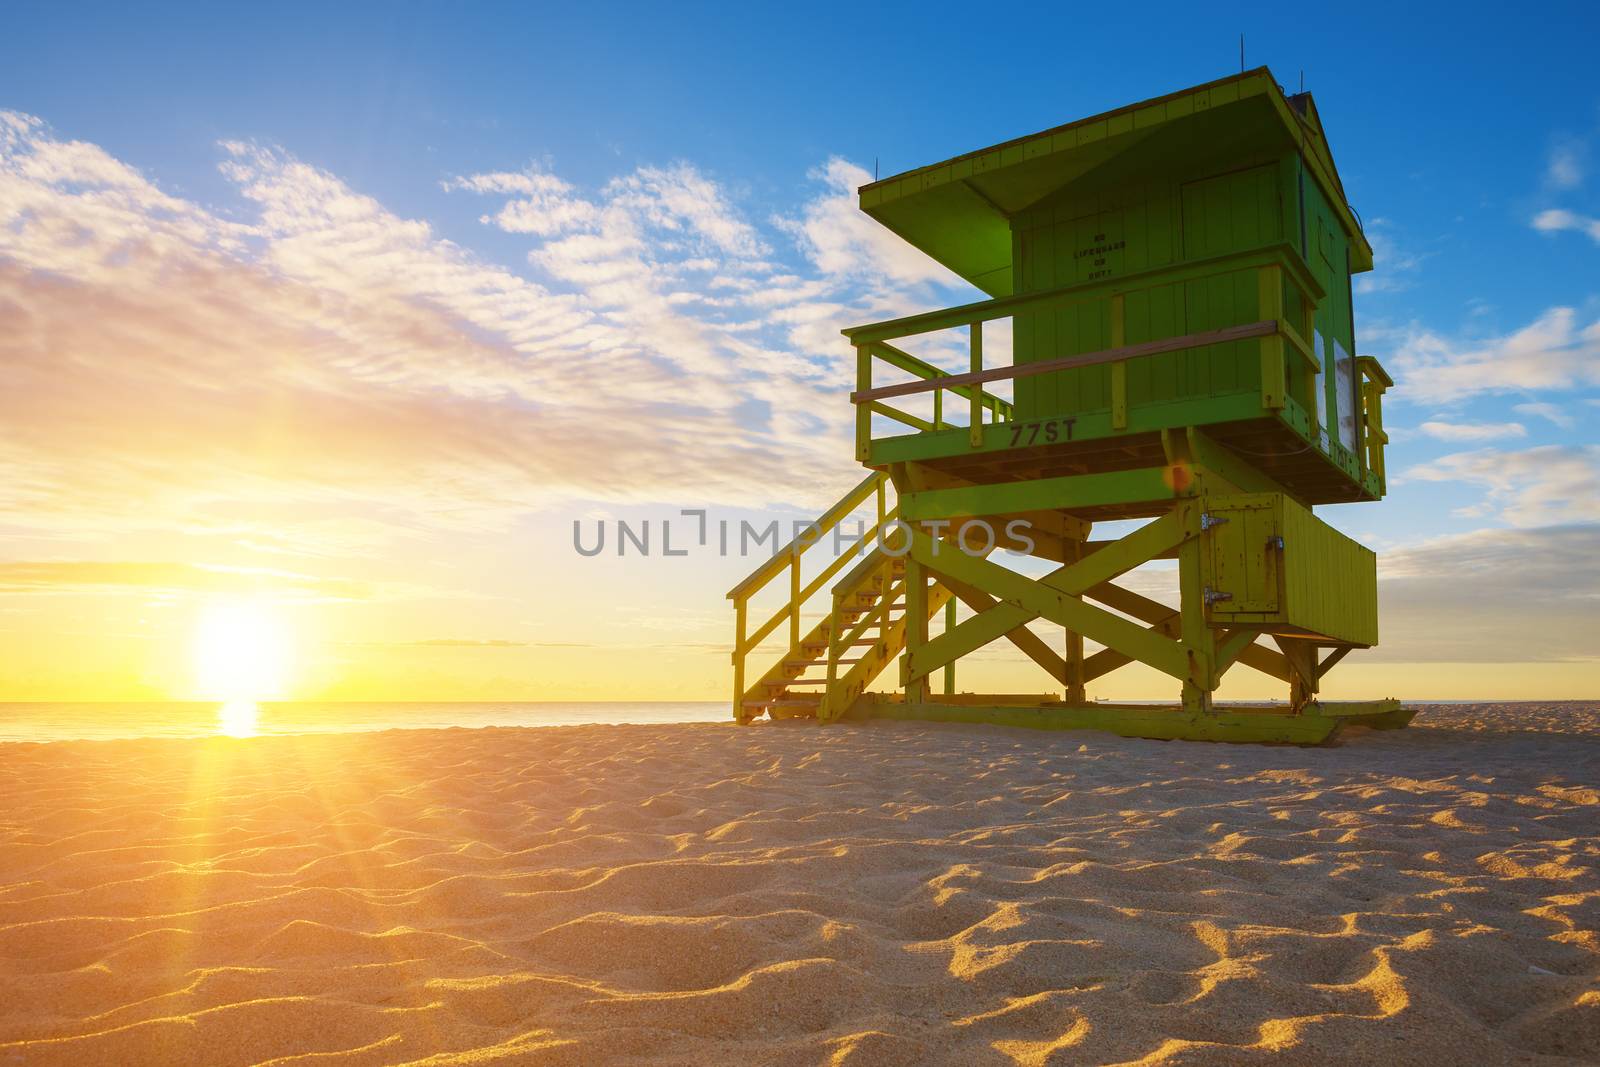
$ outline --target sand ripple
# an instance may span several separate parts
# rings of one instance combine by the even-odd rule
[[[0,745],[0,1063],[83,1064],[711,1064],[1300,1063],[1600,1063],[1600,713],[1593,704],[1430,709],[1410,731],[1350,734],[1339,747],[1309,750],[1121,740],[1107,736],[888,723],[821,729],[805,724],[402,731],[365,735]]]

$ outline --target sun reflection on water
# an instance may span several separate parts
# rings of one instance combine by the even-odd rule
[[[219,706],[217,715],[218,719],[217,730],[219,734],[235,737],[251,737],[256,735],[259,713],[259,705],[254,701],[235,700],[225,702]]]

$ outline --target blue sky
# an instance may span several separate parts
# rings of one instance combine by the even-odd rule
[[[344,447],[372,464],[357,473],[367,510],[325,501],[326,525],[272,544],[270,558],[331,580],[368,572],[372,555],[420,558],[443,531],[500,563],[515,557],[514,538],[554,538],[552,517],[595,508],[630,514],[690,500],[697,470],[713,501],[747,509],[824,503],[853,476],[847,449],[826,460],[848,423],[838,326],[965,297],[947,276],[863,232],[849,217],[849,186],[877,164],[884,175],[1237,71],[1240,31],[1249,63],[1314,92],[1348,191],[1379,254],[1357,297],[1357,343],[1402,379],[1390,402],[1392,494],[1383,504],[1329,510],[1330,520],[1418,569],[1534,551],[1556,529],[1571,554],[1595,540],[1600,370],[1600,94],[1592,75],[1600,12],[1578,3],[1513,14],[1500,5],[1355,5],[1312,15],[1280,4],[1234,8],[992,14],[971,5],[838,6],[796,10],[756,5],[344,5],[38,6],[13,11],[0,54],[0,108],[30,117],[12,158],[71,161],[17,170],[11,216],[101,220],[110,244],[150,225],[209,265],[217,258],[295,282],[294,299],[358,309],[391,269],[411,311],[446,311],[414,329],[468,338],[486,353],[465,372],[445,344],[434,361],[396,362],[392,336],[351,365],[364,386],[439,379],[384,406],[365,397],[342,425],[391,420]],[[509,425],[558,384],[542,381],[517,403],[466,410],[521,373],[495,361],[563,314],[574,316],[576,350],[604,360],[600,330],[683,395],[669,415],[712,434],[704,469],[641,475],[650,455],[597,472],[586,488],[581,460],[525,471],[528,487],[477,486],[453,467],[425,492],[388,483],[375,468],[426,465],[443,452],[487,470],[507,457],[455,430],[426,455],[385,454],[373,441],[414,438],[403,412],[451,393],[438,425]],[[303,470],[246,499],[207,499],[199,533],[193,492],[172,504],[171,530],[120,531],[121,555],[184,552],[232,567],[263,566],[261,539],[226,534],[219,519],[318,495]],[[747,413],[793,395],[834,437],[782,426],[746,442],[714,436],[728,410],[697,394],[709,381],[744,397]],[[86,515],[46,509],[10,527],[16,554],[53,559],[118,555],[109,544],[85,544]],[[681,619],[665,606],[726,585],[730,567],[666,579],[653,619],[717,639],[725,625],[716,594]],[[92,274],[20,240],[0,250],[33,278]],[[616,310],[624,282],[660,299],[660,314],[642,325]],[[201,432],[205,410],[163,393],[149,409]],[[215,310],[151,305],[121,313],[163,323]],[[99,181],[122,196],[115,221],[88,212]],[[617,400],[618,434],[652,426],[650,413]],[[495,585],[484,574],[434,576],[436,592]],[[543,634],[547,623],[507,610],[487,624]],[[297,405],[308,411],[338,391],[324,381]],[[628,251],[600,218],[627,216]],[[355,336],[356,325],[318,321],[314,329]],[[52,454],[87,446],[80,430]],[[695,355],[664,350],[691,335]]]
[[[1300,12],[1278,5],[1245,6],[1228,13],[1131,8],[1120,17],[1079,18],[1066,9],[985,21],[968,5],[819,5],[803,14],[765,5],[292,5],[229,9],[212,5],[48,5],[22,13],[5,49],[0,88],[9,107],[45,118],[63,134],[97,143],[180,193],[224,206],[234,192],[217,172],[216,141],[242,138],[282,146],[405,215],[427,217],[443,235],[494,255],[518,249],[476,224],[472,206],[439,194],[437,181],[465,170],[499,172],[542,160],[575,185],[598,184],[635,165],[685,159],[731,186],[748,205],[779,208],[804,196],[807,171],[834,154],[887,174],[1234,71],[1242,31],[1249,65],[1268,64],[1290,90],[1303,74],[1331,131],[1350,199],[1419,270],[1400,295],[1364,300],[1364,315],[1488,331],[1514,328],[1551,303],[1581,304],[1595,267],[1593,240],[1547,238],[1527,225],[1534,213],[1559,201],[1596,208],[1593,187],[1554,197],[1545,178],[1550,154],[1569,144],[1590,168],[1600,109],[1591,75],[1600,16],[1591,4],[1549,5],[1539,17],[1509,17],[1503,5],[1350,5],[1308,27]]]

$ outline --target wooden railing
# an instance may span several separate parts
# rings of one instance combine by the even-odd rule
[[[1316,380],[1321,368],[1311,345],[1314,309],[1325,291],[1286,244],[1138,272],[1113,281],[1069,286],[1043,292],[1009,296],[843,330],[857,351],[856,442],[858,459],[869,459],[874,415],[884,416],[923,432],[954,428],[942,420],[944,390],[967,399],[969,443],[976,448],[983,444],[986,410],[991,424],[1012,419],[1012,405],[980,388],[984,384],[1100,364],[1110,365],[1110,402],[1113,429],[1127,426],[1127,361],[1141,357],[1245,339],[1261,339],[1261,401],[1267,410],[1283,409],[1293,383],[1298,383],[1296,402],[1314,417]],[[1126,345],[1125,300],[1127,294],[1237,272],[1256,274],[1260,320],[1255,322]],[[983,324],[998,319],[1051,310],[1102,300],[1108,308],[1110,347],[1103,350],[1009,366],[983,367]],[[889,344],[893,340],[964,327],[968,329],[968,370],[948,373]],[[885,400],[932,392],[935,416],[930,421],[893,408]],[[873,387],[874,364],[879,361],[915,375],[912,381]],[[1297,322],[1286,317],[1285,284],[1299,292]],[[1301,357],[1306,373],[1290,376],[1285,356],[1286,345]]]
[[[1361,355],[1356,361],[1360,376],[1361,425],[1364,429],[1362,447],[1359,453],[1363,470],[1376,474],[1381,489],[1386,479],[1384,453],[1388,438],[1382,423],[1382,397],[1386,389],[1393,386],[1393,381],[1375,357]]]
[[[986,411],[989,424],[1011,421],[1013,408],[1010,403],[965,381],[956,381],[953,375],[882,340],[870,340],[857,343],[857,390],[851,397],[857,405],[856,428],[857,459],[864,462],[868,457],[872,415],[881,415],[921,432],[957,428],[944,420],[943,393],[947,390],[967,401],[968,425],[973,445],[980,444]],[[933,408],[930,421],[882,403],[883,398],[931,391]],[[915,376],[914,381],[876,390],[872,388],[874,359]],[[970,323],[969,354],[973,371],[982,370],[982,319]]]
[[[875,520],[865,528],[856,544],[863,547],[875,543],[898,518],[898,504],[891,506],[887,494],[892,484],[886,472],[872,472],[780,550],[726,594],[734,602],[736,635],[732,657],[734,669],[734,707],[739,709],[745,697],[746,658],[785,621],[789,622],[788,651],[798,653],[803,631],[801,621],[803,606],[857,555],[853,552],[842,552],[808,581],[802,581],[802,560],[807,552],[832,534],[839,524],[875,498]],[[748,617],[750,600],[780,575],[788,573],[788,599],[752,631]]]

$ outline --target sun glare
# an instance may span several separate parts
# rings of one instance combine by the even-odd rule
[[[259,715],[259,706],[254,701],[226,701],[219,706],[217,714],[217,732],[227,736],[238,737],[251,737],[256,735]]]
[[[219,732],[240,736],[255,733],[256,701],[283,698],[290,665],[289,627],[270,603],[254,599],[227,599],[206,604],[196,621],[191,647],[197,695],[203,699],[224,701],[219,713]]]

